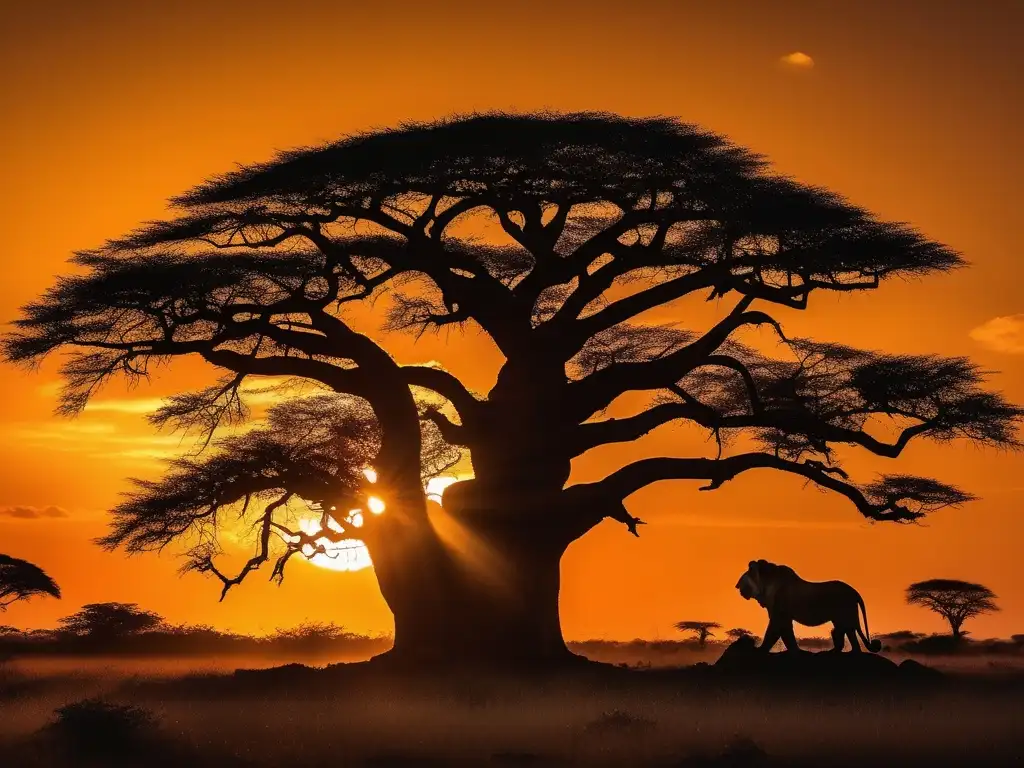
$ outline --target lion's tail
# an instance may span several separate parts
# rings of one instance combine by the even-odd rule
[[[869,652],[876,653],[881,650],[881,641],[877,639],[870,639],[869,633],[867,611],[863,600],[858,593],[858,602],[860,610],[863,615],[863,630],[858,626],[857,631]]]

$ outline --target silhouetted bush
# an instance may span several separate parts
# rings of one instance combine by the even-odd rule
[[[583,726],[583,733],[589,736],[633,736],[651,732],[656,726],[656,722],[647,718],[629,713],[621,710],[612,710],[603,713]]]
[[[343,645],[353,652],[360,648],[364,648],[372,653],[381,650],[381,639],[347,631],[344,627],[333,623],[307,621],[293,628],[287,629],[279,629],[272,635],[264,640],[265,644],[282,652],[293,653],[300,655],[316,655],[329,653]]]
[[[86,699],[57,708],[55,721],[44,728],[42,735],[51,739],[62,750],[84,759],[115,759],[134,754],[158,738],[158,726],[155,717],[147,710],[135,706],[114,704],[98,699]]]
[[[364,635],[347,631],[340,625],[315,623],[306,623],[291,629],[281,629],[266,638],[221,631],[209,626],[182,625],[178,626],[161,625],[159,629],[129,634],[93,636],[43,630],[22,631],[14,629],[0,633],[0,657],[39,656],[109,656],[133,657],[239,655],[369,657],[387,650],[391,644],[391,637]]]
[[[899,630],[897,631],[876,635],[879,640],[892,642],[897,644],[920,639],[926,636],[924,633],[915,632],[910,630]]]

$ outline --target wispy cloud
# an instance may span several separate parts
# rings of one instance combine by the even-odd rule
[[[135,414],[146,414],[154,412],[164,405],[166,401],[161,398],[126,398],[124,399],[108,399],[91,401],[87,403],[84,409],[85,412],[109,412]]]
[[[1011,354],[1024,354],[1024,314],[996,317],[971,330],[969,334],[972,339],[988,349],[999,352]]]
[[[800,69],[810,69],[814,67],[815,63],[812,57],[805,53],[798,51],[780,57],[780,62],[784,65],[788,67]]]
[[[14,424],[0,431],[6,438],[18,440],[29,447],[54,451],[79,453],[92,457],[132,464],[159,464],[200,447],[193,435],[154,433],[150,426],[122,420],[117,416],[143,416],[153,413],[168,403],[167,398],[151,397],[115,397],[91,400],[86,406],[80,419]],[[276,377],[246,379],[241,388],[242,397],[246,404],[255,408],[265,408],[290,399],[318,394],[324,389],[312,382]],[[263,418],[252,418],[243,425],[219,429],[217,434],[221,436],[262,426]],[[49,382],[37,388],[39,394],[49,400],[59,396],[60,382]]]
[[[20,441],[28,447],[44,449],[50,451],[81,453],[96,457],[137,461],[144,458],[150,460],[171,458],[182,453],[190,444],[177,436],[156,434],[132,434],[120,431],[116,425],[106,422],[56,421],[40,423],[16,424],[2,431],[5,438]]]
[[[33,506],[12,506],[0,507],[0,517],[7,517],[27,520],[49,518],[61,518],[68,517],[69,513],[64,509],[60,507],[52,505],[40,508]]]

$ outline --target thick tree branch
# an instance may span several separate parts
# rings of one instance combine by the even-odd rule
[[[597,491],[596,484],[572,486],[563,492],[563,508],[559,513],[558,524],[563,527],[566,545],[584,535],[604,520],[609,519],[624,525],[627,531],[636,537],[640,537],[638,526],[647,524],[643,520],[630,514],[620,499],[603,496]]]
[[[716,284],[719,271],[710,268],[665,281],[615,302],[603,309],[571,324],[567,330],[567,337],[572,340],[563,353],[567,359],[577,352],[588,339],[599,333],[631,319],[644,312],[685,296],[695,291],[710,287]]]
[[[577,428],[575,440],[572,447],[572,452],[575,457],[597,446],[636,440],[657,428],[675,420],[684,419],[696,421],[703,415],[699,406],[680,402],[659,404],[631,417],[584,423]]]
[[[278,356],[266,357],[255,357],[229,350],[213,349],[201,351],[201,356],[210,363],[241,374],[279,377],[291,376],[316,380],[330,387],[337,392],[356,395],[372,401],[375,390],[372,381],[368,381],[364,373],[358,369],[344,369],[327,363],[303,358]]]
[[[260,534],[258,540],[256,553],[248,560],[234,577],[228,577],[216,567],[212,557],[208,557],[202,562],[194,565],[194,570],[201,572],[209,572],[216,576],[223,584],[220,599],[223,601],[231,587],[240,584],[252,570],[259,568],[269,557],[270,538],[273,527],[273,516],[276,510],[288,502],[291,497],[291,493],[284,493],[276,500],[268,504],[260,521]]]
[[[435,425],[442,438],[449,444],[453,446],[465,447],[468,446],[468,437],[466,428],[451,421],[438,408],[429,405],[423,412],[423,418]]]
[[[785,338],[777,321],[761,311],[746,311],[753,299],[745,296],[728,315],[700,338],[676,351],[646,362],[614,364],[592,374],[581,381],[570,384],[570,402],[574,403],[574,413],[581,421],[604,408],[623,392],[666,388],[705,363],[735,330],[744,326],[765,324],[773,326],[780,336]]]
[[[926,434],[934,425],[927,420],[903,429],[893,443],[884,442],[863,431],[831,424],[810,412],[790,411],[774,412],[769,410],[747,415],[722,416],[714,408],[692,401],[660,404],[631,417],[584,423],[577,430],[577,441],[574,445],[575,455],[601,445],[634,440],[661,426],[676,420],[685,419],[710,430],[776,429],[787,434],[802,435],[825,442],[857,445],[880,457],[897,458],[914,437]]]
[[[866,518],[879,521],[909,522],[918,519],[923,515],[896,502],[872,503],[859,488],[841,479],[844,475],[842,471],[814,461],[796,462],[765,453],[747,453],[721,459],[655,458],[640,460],[613,473],[603,480],[591,485],[601,495],[607,494],[609,498],[624,499],[644,487],[658,481],[676,479],[701,479],[711,481],[700,490],[714,490],[743,472],[761,468],[769,468],[801,476],[825,488],[847,497]]]

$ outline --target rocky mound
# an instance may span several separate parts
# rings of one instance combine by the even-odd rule
[[[882,656],[865,652],[784,652],[766,653],[757,648],[753,639],[745,637],[739,639],[728,647],[711,669],[717,674],[769,681],[773,683],[792,683],[796,684],[834,681],[848,683],[879,684],[932,683],[943,679],[942,673],[911,660],[906,660],[899,664]]]

